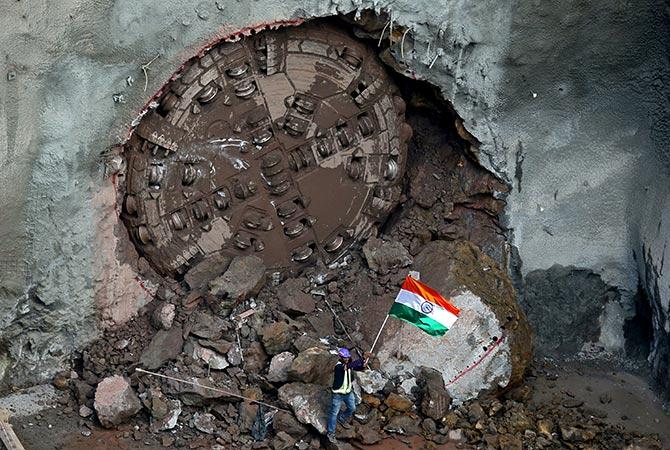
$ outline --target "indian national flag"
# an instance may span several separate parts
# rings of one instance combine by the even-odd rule
[[[456,320],[461,311],[449,302],[433,289],[407,275],[407,277],[390,310],[389,315],[405,321],[420,328],[430,335],[437,336],[443,336]]]

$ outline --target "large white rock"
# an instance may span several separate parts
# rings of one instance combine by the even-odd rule
[[[408,364],[418,368],[422,366],[438,369],[443,375],[448,393],[457,403],[477,396],[480,392],[496,387],[505,387],[510,379],[511,365],[509,344],[504,340],[475,367],[470,367],[485,354],[484,346],[489,347],[495,337],[499,339],[502,333],[500,324],[490,309],[473,293],[466,291],[451,298],[453,303],[463,310],[461,315],[452,328],[443,337],[434,337],[411,325],[403,322],[394,336],[382,345],[378,355],[382,364],[382,370],[390,374],[398,373],[400,368],[407,369]]]
[[[450,299],[452,303],[461,309],[460,317],[444,336],[434,338],[413,325],[391,318],[384,332],[378,354],[384,373],[395,376],[417,371],[420,366],[436,369],[442,374],[448,393],[457,404],[486,392],[494,392],[520,381],[532,355],[532,341],[530,327],[516,300],[516,295],[508,275],[499,269],[494,261],[482,252],[473,243],[436,241],[429,244],[416,258],[414,268],[420,271],[422,281]]]

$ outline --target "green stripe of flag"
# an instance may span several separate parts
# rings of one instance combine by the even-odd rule
[[[405,321],[424,330],[427,333],[433,336],[442,336],[447,332],[448,328],[427,316],[409,307],[399,303],[394,303],[389,312],[389,315]]]

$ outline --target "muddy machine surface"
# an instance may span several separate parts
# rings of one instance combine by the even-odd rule
[[[137,247],[160,274],[180,278],[194,266],[238,255],[257,254],[271,270],[294,270],[320,259],[329,264],[343,255],[346,250],[384,220],[399,198],[411,128],[404,121],[405,106],[394,83],[373,52],[344,32],[335,28],[307,26],[296,29],[269,31],[234,42],[221,43],[187,64],[158,100],[158,106],[145,114],[125,148],[128,169],[123,198],[123,219]]]

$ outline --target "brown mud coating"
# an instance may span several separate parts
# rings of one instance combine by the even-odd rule
[[[267,31],[239,42],[219,44],[188,64],[158,101],[159,105],[144,116],[124,150],[128,164],[122,217],[138,249],[161,275],[180,278],[198,264],[220,263],[233,256],[254,254],[260,256],[269,270],[282,271],[298,269],[319,260],[329,263],[341,257],[353,244],[367,237],[397,204],[406,163],[407,143],[413,130],[404,121],[405,104],[391,78],[372,51],[339,28],[313,25],[294,29]]]

